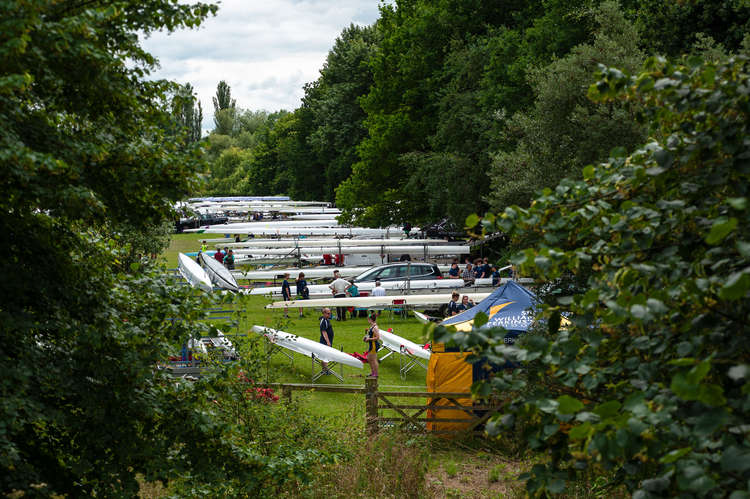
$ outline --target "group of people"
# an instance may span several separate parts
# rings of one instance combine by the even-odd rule
[[[213,258],[224,265],[228,270],[235,270],[235,257],[232,249],[225,247],[224,249],[218,248],[216,252],[214,253]],[[206,244],[206,241],[202,241],[201,248],[198,255],[196,259],[197,262],[200,263],[200,255],[204,254],[208,254],[208,248]]]
[[[295,282],[296,286],[296,299],[309,299],[309,290],[304,272],[300,272]],[[284,274],[284,278],[282,284],[282,296],[284,301],[288,301],[292,300],[291,291],[291,286],[289,282],[290,275],[288,272]],[[304,317],[303,308],[299,306],[299,316],[300,318]],[[288,318],[288,308],[285,306],[284,311],[285,317]]]
[[[470,298],[467,294],[462,296],[460,304],[458,300],[460,296],[459,292],[454,291],[451,296],[451,300],[448,304],[447,311],[447,315],[450,316],[456,315],[475,306],[474,302]]]
[[[489,263],[489,259],[486,257],[482,259],[478,257],[473,263],[467,258],[465,262],[465,266],[462,271],[459,267],[458,259],[454,259],[448,272],[449,278],[463,279],[466,284],[472,283],[477,279],[492,278],[492,285],[495,286],[499,285],[501,279],[501,275],[497,267]]]

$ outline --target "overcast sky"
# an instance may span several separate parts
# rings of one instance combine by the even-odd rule
[[[193,85],[203,107],[203,129],[214,129],[212,99],[219,81],[224,80],[230,85],[233,98],[241,109],[276,111],[281,109],[292,110],[299,106],[304,84],[317,79],[328,52],[343,29],[351,24],[370,25],[379,17],[378,0],[221,0],[216,17],[208,17],[198,30],[183,30],[172,34],[156,33],[143,41],[144,48],[159,59],[160,68],[153,76]]]

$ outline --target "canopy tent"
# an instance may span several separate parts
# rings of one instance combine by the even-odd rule
[[[502,327],[509,331],[524,332],[528,330],[533,322],[536,308],[540,305],[540,301],[535,294],[513,281],[510,281],[500,287],[479,303],[473,307],[454,316],[447,318],[440,323],[444,326],[453,326],[459,331],[471,331],[475,317],[479,312],[483,312],[490,318],[484,328]]]

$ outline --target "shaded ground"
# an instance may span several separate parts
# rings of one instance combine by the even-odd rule
[[[458,449],[449,451],[438,451],[433,454],[426,480],[426,488],[429,496],[438,498],[449,497],[474,498],[525,497],[525,488],[523,482],[517,481],[517,476],[529,469],[534,464],[530,461],[517,461],[483,451],[473,451],[469,449]]]

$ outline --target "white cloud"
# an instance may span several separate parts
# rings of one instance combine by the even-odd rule
[[[229,84],[238,107],[245,109],[275,111],[281,109],[292,110],[299,106],[304,84],[317,79],[328,52],[343,29],[351,24],[370,25],[379,17],[378,0],[349,0],[345,1],[325,0],[225,0],[219,3],[219,11],[215,17],[209,17],[198,30],[185,30],[169,34],[162,32],[155,33],[143,41],[144,48],[160,60],[160,68],[152,76],[191,84],[195,89],[204,111],[203,129],[213,129],[213,100],[219,80],[224,80]]]

